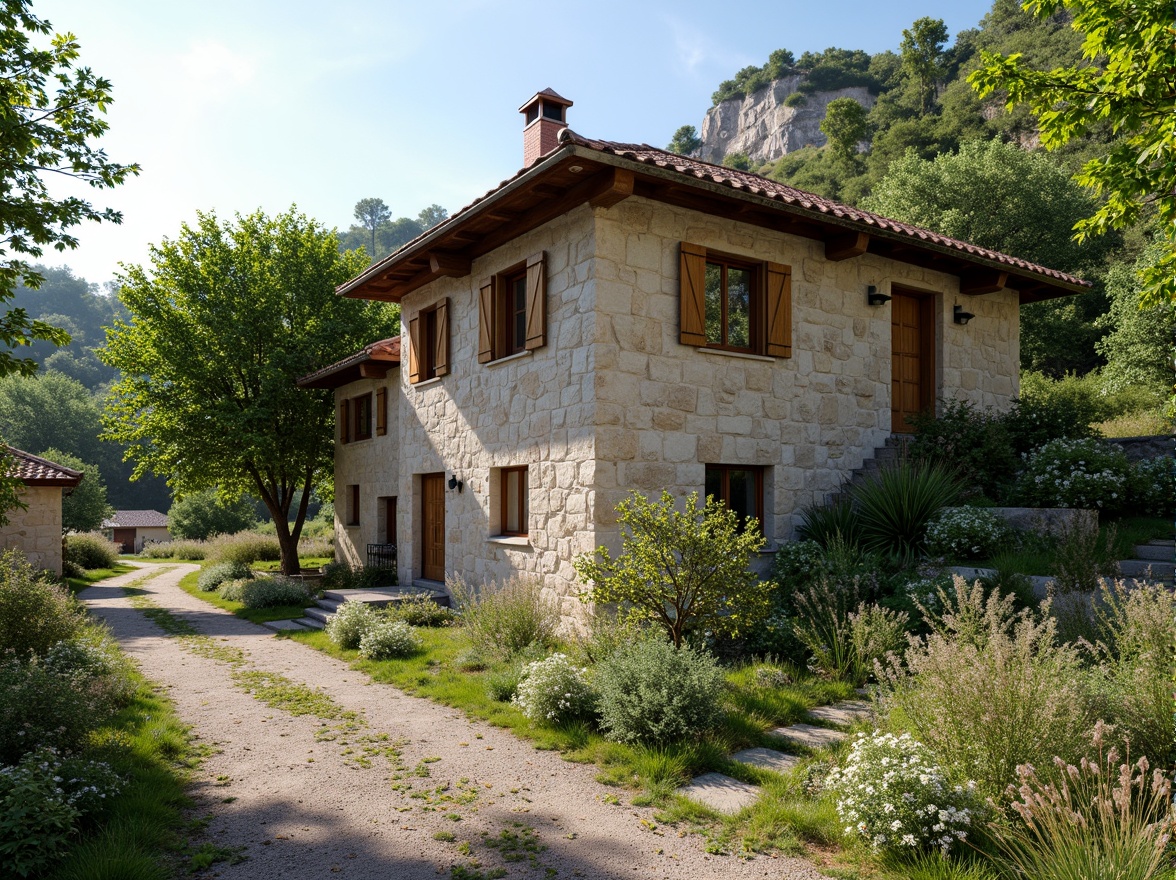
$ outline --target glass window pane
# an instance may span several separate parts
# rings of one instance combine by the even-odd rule
[[[505,521],[503,525],[504,531],[511,532],[520,531],[519,489],[520,471],[508,471],[504,473],[503,488],[505,499]]]
[[[730,495],[727,505],[739,515],[741,526],[747,517],[758,517],[756,507],[756,487],[755,472],[750,470],[733,470],[728,470]]]
[[[521,502],[520,507],[520,517],[517,531],[524,533],[528,533],[529,499],[528,471],[524,470],[519,472],[521,490],[520,491]]]
[[[723,344],[722,331],[722,266],[712,263],[707,263],[705,274],[705,317],[707,342],[711,344]]]
[[[750,348],[750,321],[751,269],[728,268],[727,273],[728,284],[727,307],[728,335],[727,344],[733,347]]]
[[[706,471],[705,480],[705,496],[711,496],[720,501],[724,500],[722,489],[722,470],[707,467]]]
[[[511,295],[508,312],[509,331],[511,335],[510,346],[512,352],[522,350],[525,344],[526,334],[526,280],[524,275],[511,282]]]

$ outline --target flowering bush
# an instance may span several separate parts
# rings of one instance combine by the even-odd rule
[[[1165,456],[1159,458],[1142,460],[1136,463],[1131,476],[1131,486],[1132,506],[1144,514],[1158,517],[1171,518],[1176,510],[1176,460]]]
[[[365,658],[377,660],[408,656],[420,650],[422,645],[412,627],[404,621],[385,617],[377,621],[360,634],[359,653]]]
[[[940,768],[932,763],[924,746],[905,733],[901,736],[876,731],[856,736],[845,765],[830,772],[824,784],[837,795],[837,814],[845,824],[844,833],[866,839],[874,850],[895,850],[937,847],[946,855],[956,843],[965,840],[972,822],[974,798],[971,783],[966,787],[949,785]]]
[[[327,623],[325,629],[327,636],[335,643],[346,650],[359,648],[363,635],[379,621],[379,613],[368,604],[360,602],[345,601]]]
[[[535,721],[559,724],[591,716],[595,708],[596,696],[585,677],[585,670],[574,665],[567,656],[561,653],[555,653],[548,658],[530,663],[526,666],[512,702],[519,706],[527,717]]]
[[[240,601],[248,608],[260,608],[306,604],[311,594],[303,582],[279,575],[274,577],[259,578],[245,581],[240,589]]]
[[[1026,465],[1018,480],[1018,493],[1023,500],[1036,506],[1099,509],[1115,512],[1125,504],[1131,466],[1122,452],[1094,439],[1057,439],[1049,442],[1025,456]]]
[[[933,556],[942,556],[958,559],[978,559],[992,555],[1007,538],[1010,532],[1008,525],[999,515],[990,510],[972,507],[944,508],[928,525],[925,538],[927,550]]]
[[[241,562],[225,562],[206,567],[201,571],[197,583],[198,588],[202,591],[207,592],[215,591],[221,584],[231,580],[250,579],[252,575],[248,565]]]

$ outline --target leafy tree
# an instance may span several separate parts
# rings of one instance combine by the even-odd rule
[[[1140,274],[1163,257],[1164,245],[1161,239],[1133,266],[1117,264],[1108,273],[1107,288],[1111,303],[1110,310],[1100,321],[1100,325],[1110,331],[1097,345],[1097,349],[1108,361],[1102,374],[1105,390],[1115,392],[1134,387],[1146,388],[1160,397],[1169,395],[1173,387],[1173,342],[1176,337],[1176,303],[1160,302],[1141,309],[1140,300]]]
[[[576,558],[572,564],[580,578],[591,585],[582,597],[594,603],[620,603],[622,613],[655,622],[664,628],[676,647],[680,647],[686,634],[701,628],[735,635],[759,621],[767,613],[769,589],[749,568],[750,557],[764,546],[765,540],[756,522],[740,523],[738,515],[712,496],[699,511],[697,492],[687,497],[684,511],[676,511],[673,497],[664,489],[658,502],[652,501],[635,491],[617,506],[619,524],[623,527],[621,556],[614,560],[605,546]]]
[[[1141,269],[1141,304],[1154,305],[1163,300],[1176,301],[1176,41],[1173,37],[1173,11],[1168,0],[1028,0],[1023,8],[1039,16],[1052,16],[1063,10],[1072,15],[1072,27],[1084,36],[1081,63],[1048,71],[1033,69],[1019,53],[982,52],[982,67],[970,75],[969,81],[984,98],[999,91],[1006,93],[1008,107],[1026,104],[1037,119],[1041,142],[1047,149],[1057,149],[1091,131],[1094,126],[1105,124],[1116,138],[1083,166],[1075,179],[1099,197],[1098,209],[1075,225],[1079,239],[1134,225],[1153,209],[1164,231],[1167,249],[1161,258]]]
[[[919,84],[920,105],[922,114],[927,113],[934,98],[936,84],[943,72],[943,50],[948,37],[947,28],[943,20],[924,17],[915,21],[910,29],[904,29],[900,48],[903,69]]]
[[[198,213],[196,225],[183,224],[179,235],[150,248],[151,267],[130,266],[121,277],[121,297],[132,318],[111,328],[103,359],[123,373],[112,389],[104,418],[108,437],[127,444],[137,475],[149,469],[167,475],[169,484],[182,494],[217,488],[226,499],[250,493],[261,499],[274,521],[285,574],[299,572],[297,544],[313,486],[330,472],[333,453],[334,398],[327,392],[297,389],[295,379],[396,331],[398,311],[385,305],[337,297],[335,287],[367,266],[362,255],[339,252],[335,234],[293,209],[273,218],[259,212],[227,222],[210,213]],[[296,513],[291,517],[291,504],[300,496]]]
[[[736,152],[726,155],[723,159],[723,165],[736,170],[747,171],[751,171],[751,161],[745,152]]]
[[[369,231],[371,243],[371,252],[373,256],[377,253],[376,238],[378,230],[389,221],[392,213],[382,199],[376,198],[364,198],[357,202],[354,208],[354,215],[363,227]]]
[[[119,457],[117,448],[101,442],[98,436],[101,430],[100,409],[87,389],[74,379],[53,371],[47,371],[28,378],[14,374],[0,380],[0,431],[12,445],[31,452],[51,448],[60,450],[83,461],[95,463],[104,471],[116,470]]]
[[[449,215],[448,210],[437,204],[433,204],[419,211],[417,219],[422,231],[430,229],[447,219]]]
[[[699,148],[702,142],[695,127],[690,125],[685,125],[676,130],[671,141],[667,147],[667,151],[682,155],[689,155]]]
[[[859,143],[868,137],[867,113],[860,103],[852,98],[846,97],[836,99],[828,104],[825,117],[820,126],[821,130],[829,139],[830,149],[840,157],[848,160],[856,156]]]
[[[176,499],[168,512],[169,530],[174,536],[185,539],[203,540],[217,534],[233,534],[254,527],[258,521],[253,504],[249,498],[221,499],[215,489],[192,493]]]
[[[63,466],[83,472],[84,476],[79,485],[62,497],[62,523],[64,531],[87,532],[99,529],[104,519],[112,515],[113,509],[108,502],[106,487],[97,465],[84,463],[81,459],[57,449],[49,448],[37,454]]]

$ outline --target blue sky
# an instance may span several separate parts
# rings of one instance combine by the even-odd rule
[[[115,101],[107,117],[112,128],[100,143],[114,160],[140,162],[143,174],[117,190],[90,194],[96,203],[123,211],[123,226],[89,224],[78,229],[79,250],[46,257],[97,283],[113,278],[120,263],[145,263],[149,244],[174,235],[200,209],[226,216],[258,209],[278,213],[293,204],[327,225],[347,228],[355,201],[369,195],[383,198],[396,216],[411,216],[434,201],[454,211],[514,173],[521,165],[521,118],[516,108],[536,91],[549,86],[575,102],[568,115],[570,127],[587,136],[664,146],[680,124],[699,125],[717,85],[748,64],[761,65],[776,47],[800,52],[827,48],[898,49],[902,29],[921,16],[943,17],[952,33],[978,24],[992,0],[863,2],[859,0],[748,2],[600,2],[588,4],[475,0],[425,2],[204,0],[198,3],[131,0],[41,0],[33,8],[59,31],[73,31],[82,45],[82,62],[113,82]]]

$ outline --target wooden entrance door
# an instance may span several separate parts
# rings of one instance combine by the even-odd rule
[[[935,397],[934,368],[935,300],[933,296],[917,296],[895,290],[891,301],[892,317],[892,433],[912,433],[914,428],[907,422],[907,417],[915,415],[933,406]]]
[[[137,536],[135,528],[117,528],[113,530],[112,539],[114,543],[120,545],[123,553],[134,553],[136,540]]]
[[[421,481],[422,495],[422,578],[430,580],[445,581],[445,479],[443,473],[422,475]]]

